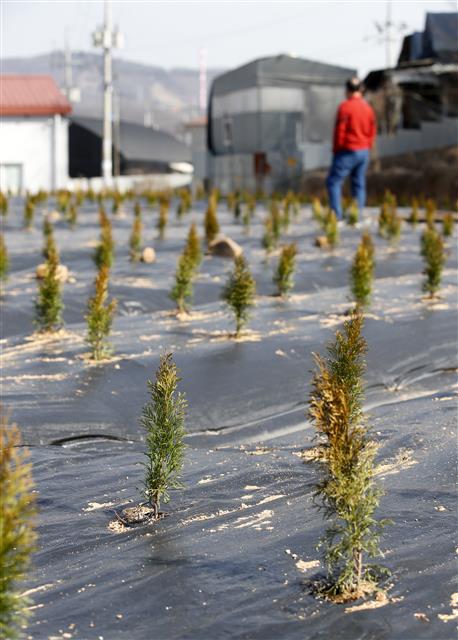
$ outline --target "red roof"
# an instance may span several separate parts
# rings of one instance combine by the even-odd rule
[[[72,107],[51,76],[41,75],[0,75],[0,116],[19,116],[69,114]]]

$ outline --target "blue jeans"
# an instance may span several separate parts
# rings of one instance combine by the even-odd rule
[[[326,185],[328,192],[330,206],[340,221],[343,217],[341,202],[341,194],[343,182],[348,175],[351,179],[351,193],[353,198],[357,200],[360,211],[363,209],[366,199],[366,173],[369,162],[369,149],[365,149],[354,151],[341,151],[334,154],[332,164],[326,180]]]

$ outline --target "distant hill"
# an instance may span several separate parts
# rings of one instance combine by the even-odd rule
[[[161,67],[132,62],[115,57],[113,65],[114,85],[120,96],[121,119],[144,124],[145,117],[157,127],[177,135],[181,134],[183,122],[198,115],[199,70],[195,69],[175,68],[168,70]],[[74,104],[74,111],[76,115],[100,117],[102,113],[102,57],[100,53],[82,52],[72,52],[72,62],[73,84],[81,89],[81,102]],[[65,85],[64,54],[61,50],[47,54],[23,58],[7,58],[2,61],[2,73],[51,74],[62,89]],[[214,77],[222,73],[224,69],[209,69],[208,74],[208,88]]]

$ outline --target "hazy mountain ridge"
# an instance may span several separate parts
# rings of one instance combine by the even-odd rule
[[[113,75],[115,91],[120,95],[120,110],[122,119],[142,123],[146,120],[158,127],[178,135],[181,131],[183,122],[199,115],[198,101],[199,87],[199,70],[190,68],[166,68],[127,60],[115,56],[113,63]],[[81,101],[73,105],[75,115],[94,116],[102,116],[102,57],[100,53],[84,52],[72,52],[72,64],[73,86],[79,87],[81,94]],[[55,51],[48,54],[21,58],[7,58],[2,61],[3,73],[32,74],[47,74],[52,75],[60,87],[65,88],[65,60],[63,51]],[[221,69],[208,69],[207,85],[209,90],[213,78],[225,71]]]

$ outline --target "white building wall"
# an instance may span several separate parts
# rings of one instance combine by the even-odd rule
[[[114,178],[113,185],[117,190],[123,193],[129,190],[138,188],[140,190],[146,189],[157,190],[170,190],[188,186],[192,183],[192,174],[174,173],[168,173],[166,174],[149,174],[118,176]],[[103,191],[105,187],[103,178],[99,177],[92,178],[70,178],[67,183],[67,188],[72,191],[93,189],[96,193]]]
[[[0,190],[6,190],[11,186],[7,183],[11,174],[8,170],[9,165],[21,165],[21,190],[35,192],[41,189],[49,191],[55,189],[67,187],[68,178],[68,121],[60,116],[38,117],[3,117],[0,126]]]
[[[67,184],[69,179],[69,123],[67,119],[59,115],[54,115],[54,122],[53,132],[54,146],[54,189],[67,188]]]

